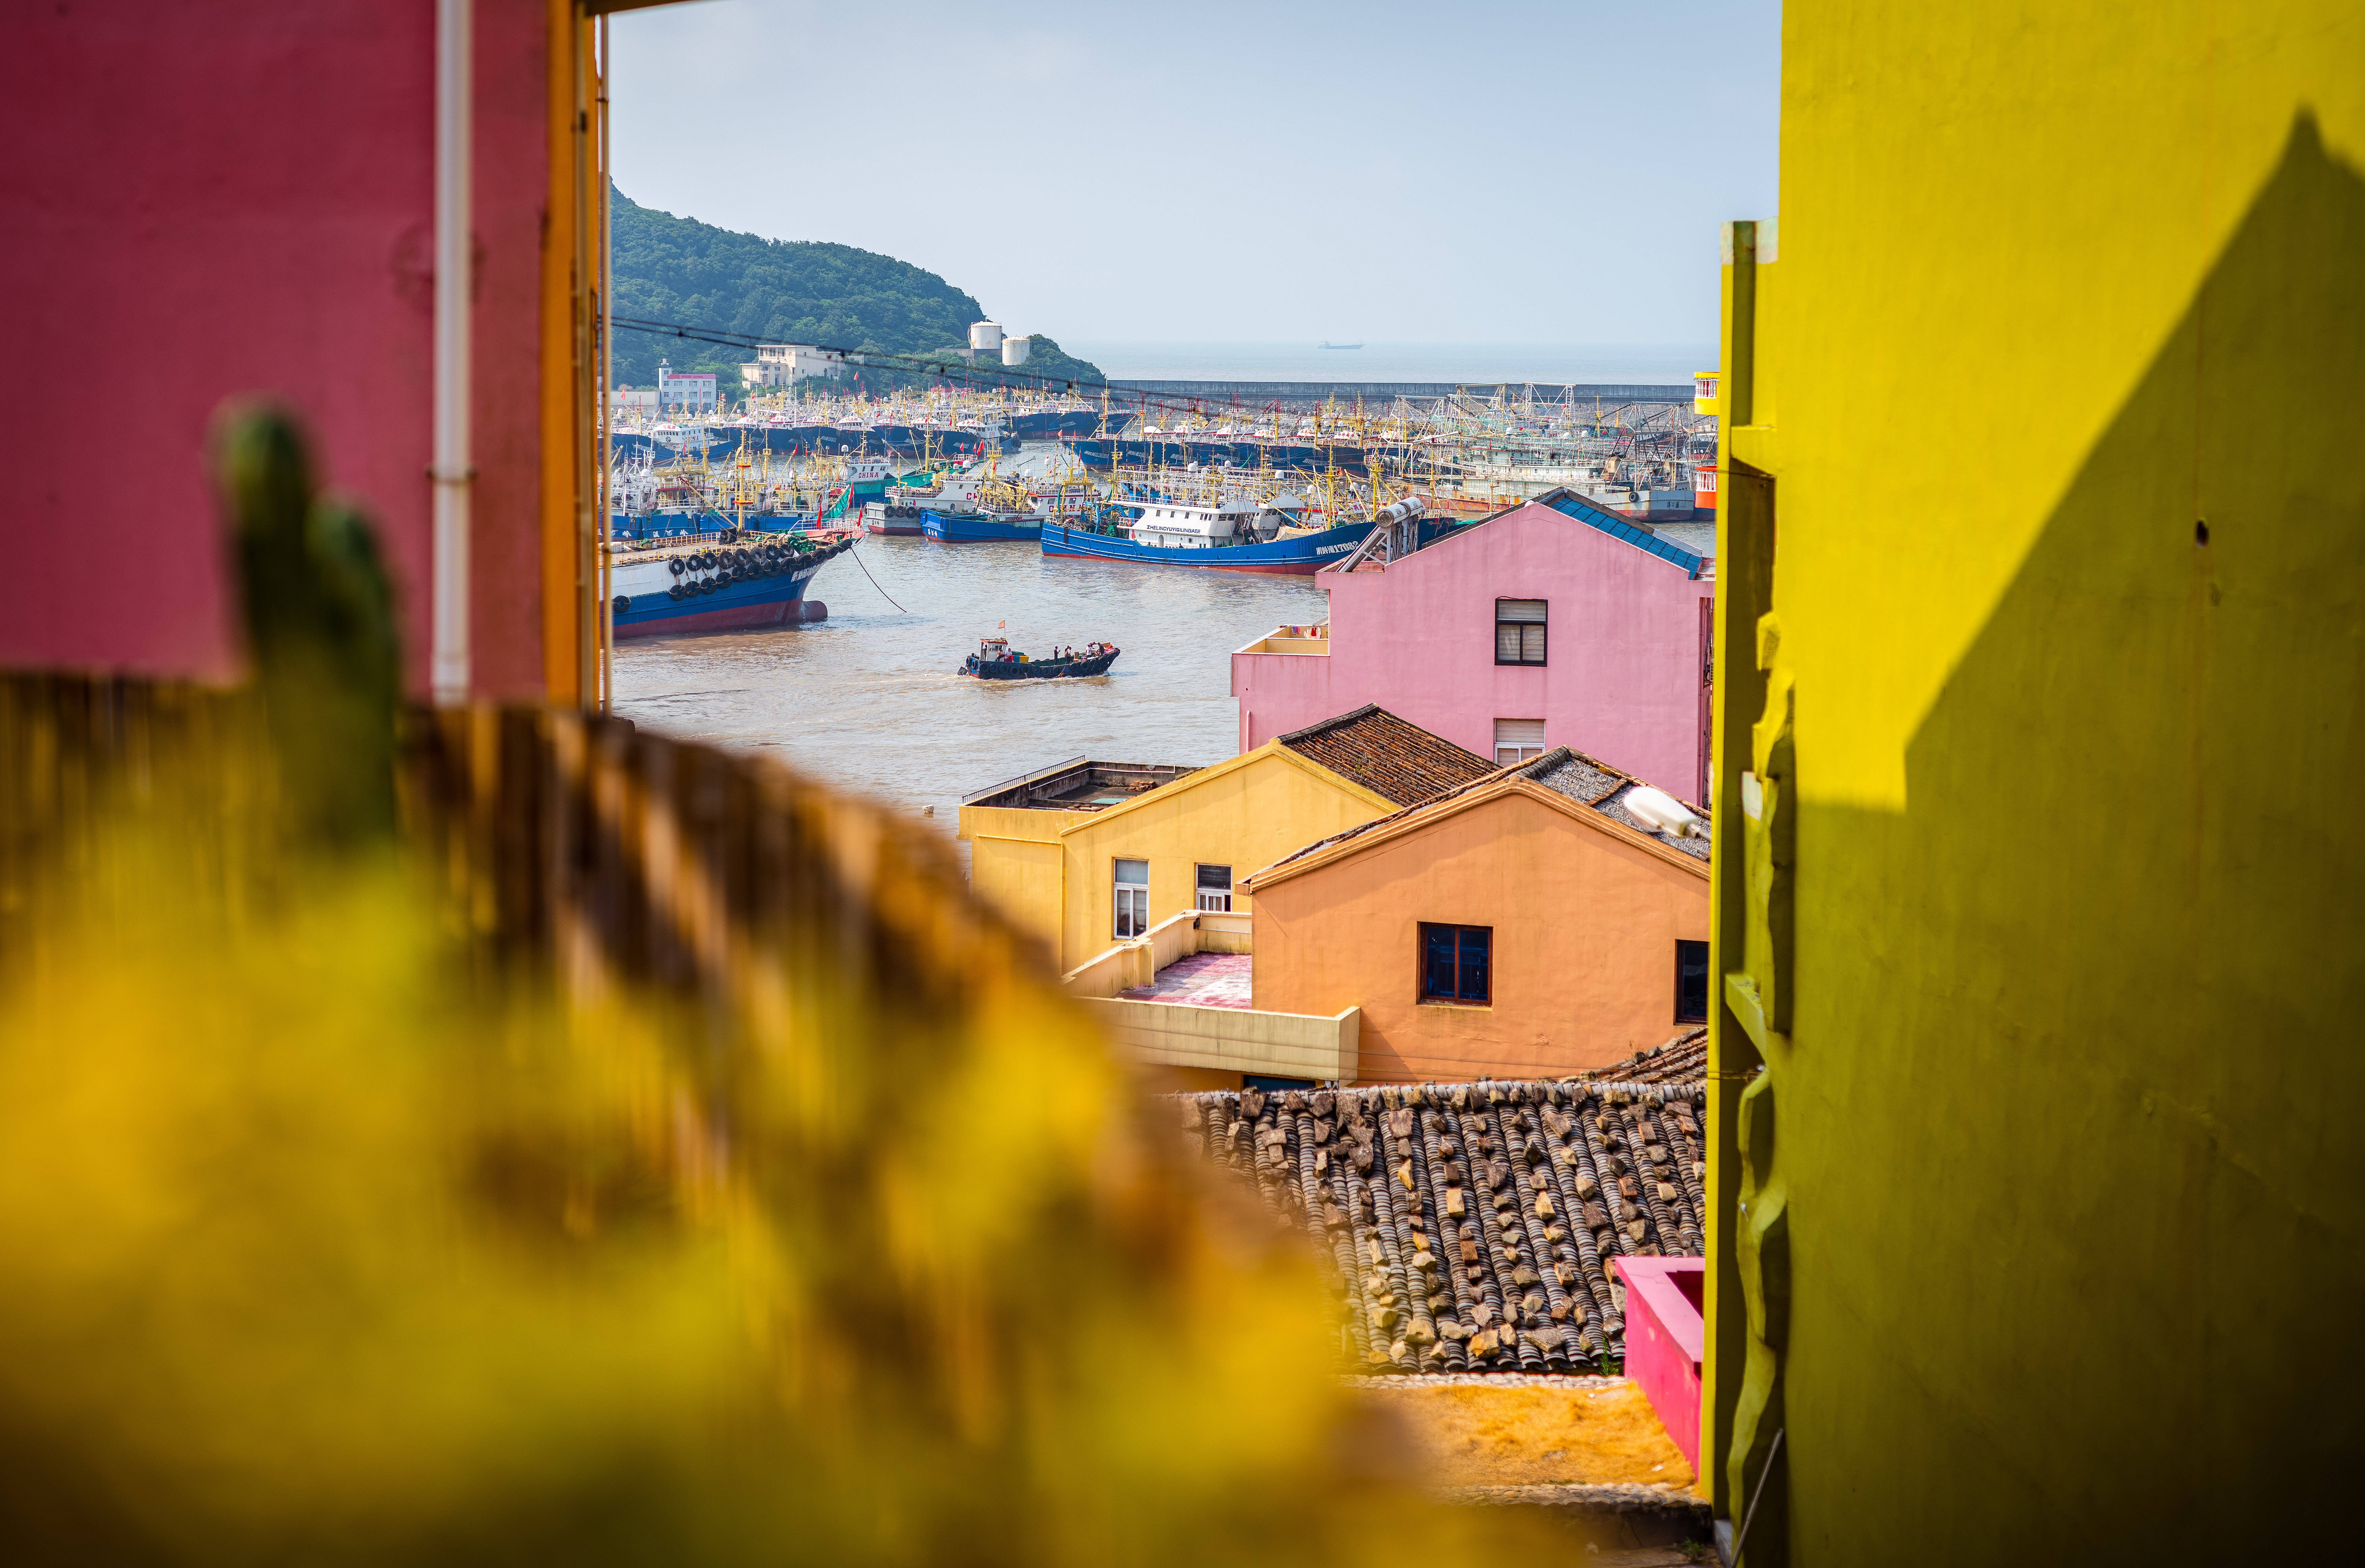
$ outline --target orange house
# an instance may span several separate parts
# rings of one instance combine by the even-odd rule
[[[1564,746],[1428,802],[1328,838],[1254,874],[1246,884],[1255,902],[1253,1006],[1261,1011],[1331,1015],[1351,1005],[1362,1009],[1359,1076],[1365,1082],[1556,1076],[1608,1065],[1704,1019],[1708,1005],[1709,838],[1698,813],[1630,776]]]

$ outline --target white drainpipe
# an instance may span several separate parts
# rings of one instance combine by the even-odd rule
[[[432,569],[432,696],[438,706],[464,704],[470,694],[470,386],[472,74],[473,0],[438,0],[433,342]]]

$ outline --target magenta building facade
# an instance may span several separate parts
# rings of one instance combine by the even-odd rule
[[[1,404],[20,482],[10,510],[11,608],[0,617],[0,665],[113,668],[149,676],[228,679],[240,666],[221,534],[205,461],[207,424],[226,398],[252,395],[283,403],[308,427],[324,486],[361,503],[375,519],[397,592],[412,689],[425,689],[430,644],[432,386],[438,11],[434,3],[126,0],[105,6],[16,6],[0,14],[0,131],[12,151],[0,182],[9,218],[0,286],[24,305]],[[544,686],[540,510],[553,457],[542,398],[549,258],[553,74],[568,0],[476,0],[473,7],[473,674],[480,695],[536,697]]]
[[[1233,654],[1232,676],[1241,751],[1371,701],[1483,756],[1513,762],[1564,744],[1591,754],[1696,805],[1706,797],[1713,525],[1648,530],[1563,492],[1463,528],[1397,562],[1317,573],[1330,600],[1328,636],[1276,634]]]

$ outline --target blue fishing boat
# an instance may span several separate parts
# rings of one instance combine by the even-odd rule
[[[824,618],[825,608],[804,598],[812,579],[824,564],[852,548],[851,538],[824,543],[799,537],[760,538],[734,532],[718,539],[622,550],[611,556],[610,571],[616,638],[768,626]]]
[[[944,543],[960,543],[1010,540],[1034,541],[1045,531],[1042,518],[1022,513],[945,513],[927,509],[922,514],[922,531],[926,538]]]
[[[1213,509],[1154,506],[1143,509],[1144,518],[1129,526],[1047,523],[1040,531],[1040,548],[1046,556],[1072,556],[1208,569],[1281,575],[1308,575],[1346,555],[1369,534],[1375,524],[1367,519],[1322,529],[1283,529],[1266,535],[1252,528],[1222,526],[1227,514]],[[1210,526],[1201,529],[1166,525],[1210,521]],[[1209,521],[1182,514],[1210,513]]]

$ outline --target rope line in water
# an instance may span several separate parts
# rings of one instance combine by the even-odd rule
[[[873,588],[892,606],[901,613],[910,614],[910,611],[892,599],[868,571],[867,565],[862,562],[857,550],[849,547],[847,554],[856,560]]]

